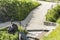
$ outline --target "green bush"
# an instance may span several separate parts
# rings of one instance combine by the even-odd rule
[[[13,35],[14,34],[10,34],[6,31],[0,31],[0,40],[18,40],[18,32],[17,32]]]
[[[17,31],[13,34],[8,33],[8,27],[4,27],[6,28],[1,28],[0,31],[0,40],[18,40],[18,31]],[[19,26],[18,25],[18,30],[21,31],[23,29]]]
[[[40,5],[38,2],[34,2],[31,0],[0,0],[0,20],[3,21],[7,21],[11,20],[11,19],[20,21],[25,19],[31,10]]]
[[[57,20],[60,16],[60,5],[56,6],[55,8],[48,10],[48,11],[46,15],[46,19],[47,21],[56,22]]]
[[[42,0],[45,1],[52,2],[56,2],[60,1],[60,0]]]
[[[57,21],[57,23],[59,23],[60,25],[60,17]]]

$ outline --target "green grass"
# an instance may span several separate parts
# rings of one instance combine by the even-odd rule
[[[48,36],[44,36],[41,40],[60,40],[60,27],[59,25],[56,29],[51,32]]]

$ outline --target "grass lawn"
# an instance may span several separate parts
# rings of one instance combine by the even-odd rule
[[[50,33],[50,35],[46,36],[45,36],[40,40],[60,40],[60,26],[57,27],[57,28]]]

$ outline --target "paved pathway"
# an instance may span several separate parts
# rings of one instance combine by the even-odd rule
[[[30,14],[32,14],[32,18],[30,19],[30,22],[28,23],[27,30],[50,30],[56,28],[54,26],[46,26],[46,25],[44,25],[44,23],[46,21],[45,16],[48,10],[48,9],[52,8],[52,5],[53,5],[53,8],[56,5],[55,3],[50,3],[50,2],[42,2],[42,1],[38,1],[39,3],[41,3],[41,6],[38,6],[36,9],[33,10]],[[34,38],[40,38],[43,37],[45,33],[49,33],[44,31],[39,31],[39,32],[38,31],[34,31],[34,32],[31,31],[31,32],[28,32],[28,35],[27,36],[34,37]],[[30,35],[30,34],[33,34],[33,35]],[[33,14],[32,13],[33,13]],[[27,18],[28,18],[28,17]]]
[[[37,30],[45,28],[44,24],[45,18],[45,14],[47,13],[48,9],[52,8],[52,5],[55,5],[55,3],[45,2],[39,1],[37,2],[41,3],[41,6],[38,7],[31,12],[32,14],[33,12],[32,16],[33,15],[29,23],[28,22],[27,30],[36,30],[39,29]]]
[[[12,25],[10,21],[7,22],[1,23],[0,24],[0,28],[2,28],[7,27]],[[20,25],[20,23],[18,22],[12,22],[18,25]]]

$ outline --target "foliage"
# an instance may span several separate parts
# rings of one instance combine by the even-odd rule
[[[13,34],[9,33],[8,31],[8,27],[0,28],[0,40],[18,40],[18,33],[21,32],[28,34],[26,33],[28,33],[26,29],[25,31],[22,27],[23,26],[17,25],[18,26],[18,30]]]
[[[8,27],[4,27],[6,28],[1,28],[0,31],[0,40],[18,40],[18,31],[17,31],[13,34],[8,33]],[[22,29],[19,25],[18,27],[19,33]]]
[[[46,15],[46,19],[47,21],[56,22],[57,20],[60,16],[60,5],[57,6],[52,9],[48,10],[48,11]]]
[[[60,1],[60,0],[42,0],[45,1],[52,2],[56,2]]]
[[[28,31],[23,28],[23,27],[18,25],[18,31],[21,32],[26,33],[27,35]]]
[[[12,19],[22,21],[20,20],[24,20],[31,10],[38,6],[39,5],[41,5],[37,2],[33,2],[32,0],[0,0],[0,21],[5,21],[3,22],[8,21]]]
[[[60,17],[57,21],[58,24],[60,24]]]
[[[10,34],[6,31],[0,31],[0,40],[18,40],[18,32],[17,32],[13,35],[14,34]]]
[[[51,32],[48,36],[44,36],[41,40],[60,40],[60,27],[59,25],[56,29]]]

